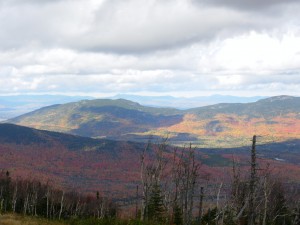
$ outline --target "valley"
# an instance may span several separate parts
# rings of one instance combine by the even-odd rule
[[[44,182],[49,182],[54,184],[61,188],[80,190],[85,193],[93,193],[97,191],[115,198],[123,198],[125,193],[130,196],[135,194],[133,192],[136,186],[140,184],[141,157],[147,145],[146,143],[126,141],[119,141],[103,139],[97,139],[41,130],[10,124],[0,124],[0,169],[9,171],[14,178],[21,177],[31,179],[38,178]],[[267,164],[271,165],[274,171],[279,174],[285,170],[289,170],[289,174],[282,174],[285,178],[297,183],[300,182],[300,155],[299,151],[300,143],[299,139],[284,142],[264,144],[259,142],[257,149],[262,168]],[[195,151],[197,162],[201,164],[201,171],[208,178],[213,180],[219,176],[223,177],[225,180],[229,179],[229,175],[232,168],[232,163],[235,159],[243,167],[248,165],[250,148],[250,140],[248,146],[233,148],[196,148]],[[170,146],[165,149],[166,158],[171,162],[173,156],[174,147]],[[150,158],[154,154],[155,146],[147,150],[147,154]],[[156,140],[152,139],[153,144],[158,143],[162,140]],[[175,148],[179,151],[183,150],[182,146],[181,148]]]
[[[15,189],[23,184],[19,205],[26,209],[26,205],[20,205],[28,192],[25,184],[32,185],[32,189],[39,187],[40,192],[47,193],[47,188],[51,187],[52,201],[57,206],[53,211],[53,218],[60,218],[61,213],[60,208],[65,208],[65,214],[71,216],[82,198],[81,223],[85,212],[91,217],[95,217],[95,211],[103,206],[94,204],[99,201],[99,196],[104,196],[102,202],[111,200],[114,208],[125,214],[126,218],[134,218],[134,208],[146,210],[142,204],[146,203],[145,196],[152,197],[147,191],[155,191],[155,181],[165,197],[174,198],[179,193],[180,199],[184,199],[190,191],[196,192],[187,201],[193,202],[198,197],[200,188],[204,189],[206,194],[204,202],[205,212],[210,213],[210,209],[220,202],[226,208],[226,196],[230,195],[232,199],[236,198],[231,191],[235,187],[234,178],[241,186],[245,185],[247,194],[249,190],[249,171],[252,167],[251,146],[252,136],[256,134],[256,156],[257,184],[261,192],[267,184],[273,194],[279,184],[285,187],[287,200],[296,191],[300,184],[300,97],[278,96],[251,103],[226,103],[185,110],[144,106],[124,99],[111,100],[107,99],[87,100],[63,104],[51,105],[0,123],[0,167],[2,179],[1,187],[5,188],[6,180],[12,179]],[[40,204],[45,203],[45,194],[41,194]],[[63,207],[65,189],[68,197]],[[48,207],[47,214],[42,210],[39,214],[48,217]],[[170,205],[172,201],[163,200],[165,205]],[[86,203],[92,208],[83,208]],[[290,207],[294,207],[294,202],[290,201]],[[168,214],[175,213],[170,208]],[[189,180],[191,175],[195,180]],[[196,208],[191,204],[191,210]],[[93,221],[101,222],[98,218]],[[267,179],[270,183],[264,184]],[[261,214],[264,209],[259,209]]]

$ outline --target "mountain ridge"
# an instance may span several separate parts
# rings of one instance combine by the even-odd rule
[[[85,100],[77,102],[51,106],[37,110],[10,120],[8,122],[41,129],[64,132],[88,137],[105,138],[116,140],[130,140],[135,141],[143,139],[150,136],[168,136],[176,142],[184,142],[184,136],[187,142],[191,140],[198,145],[216,147],[218,143],[214,143],[214,139],[219,139],[225,144],[227,143],[226,139],[232,139],[232,142],[227,147],[233,146],[234,142],[241,147],[242,141],[250,134],[256,134],[264,136],[268,139],[274,137],[279,141],[287,140],[290,138],[300,138],[300,97],[286,96],[276,96],[270,98],[264,99],[251,103],[223,103],[195,108],[186,110],[181,110],[170,108],[159,108],[144,106],[138,103],[122,99],[111,100],[107,99]]]
[[[259,117],[260,116],[266,117],[273,116],[277,116],[281,114],[285,114],[293,112],[300,113],[300,97],[296,97],[284,95],[280,96],[276,96],[264,99],[259,100],[255,102],[249,103],[221,103],[209,106],[206,106],[187,110],[190,112],[195,112],[199,114],[203,111],[210,111],[212,110],[219,111],[219,113],[237,113],[237,111],[239,115],[246,115],[250,117],[255,116]],[[276,111],[273,111],[275,107]]]
[[[76,96],[46,94],[30,94],[32,95],[24,94],[20,94],[16,95],[10,95],[0,96],[0,121],[7,120],[43,107],[55,104],[59,104],[73,102],[81,100],[91,100],[97,98],[90,96]],[[109,99],[117,99],[121,98],[130,100],[135,102],[139,102],[141,105],[155,107],[169,107],[179,109],[187,109],[192,107],[196,107],[224,102],[232,103],[237,102],[243,103],[244,102],[251,102],[263,98],[262,96],[244,97],[225,95],[215,95],[205,96],[187,97],[161,96],[130,95],[128,94],[118,94],[118,95],[107,97]]]

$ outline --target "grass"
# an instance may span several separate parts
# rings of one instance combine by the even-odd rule
[[[72,219],[65,221],[53,221],[38,217],[33,217],[25,216],[14,214],[3,214],[5,215],[0,215],[0,225],[159,225],[159,223],[149,222],[144,222],[137,220],[133,220],[111,219],[105,219],[99,220],[94,218],[84,219]]]
[[[3,214],[5,215],[0,215],[0,224],[3,225],[67,225],[67,224],[62,222],[56,221],[49,221],[45,219],[36,217],[30,217],[26,216],[26,217],[20,215],[10,214]]]
[[[85,219],[72,219],[64,221],[52,220],[48,220],[44,218],[36,217],[24,216],[16,214],[0,214],[0,225],[159,225],[158,223],[148,222],[142,222],[138,220],[134,220],[114,219],[103,219],[101,220],[93,218]]]

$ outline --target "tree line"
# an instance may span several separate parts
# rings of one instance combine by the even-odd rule
[[[98,191],[94,196],[90,195],[83,195],[75,191],[65,191],[54,187],[48,183],[44,184],[37,180],[23,179],[12,179],[9,171],[2,171],[0,173],[0,213],[6,213],[10,212],[33,216],[39,216],[51,219],[85,218],[90,217],[102,218],[115,217],[118,209],[116,204],[111,199],[100,196]]]

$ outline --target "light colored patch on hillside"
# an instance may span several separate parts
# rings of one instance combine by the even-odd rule
[[[7,214],[5,215],[0,215],[0,224],[3,225],[66,225],[65,223],[54,221],[48,221],[45,219],[28,217],[24,217],[19,215]]]
[[[197,137],[199,140],[192,143],[198,147],[214,147],[218,148],[229,147],[238,147],[247,145],[252,135],[256,135],[260,137],[260,144],[271,142],[277,142],[300,138],[300,119],[296,118],[296,114],[289,114],[279,117],[273,117],[272,120],[264,118],[248,118],[244,116],[229,115],[223,114],[217,114],[213,119],[204,120],[198,119],[194,114],[186,114],[184,117],[182,122],[168,127],[162,127],[158,129],[159,132],[152,131],[152,133],[158,134],[163,133],[189,133]],[[215,129],[219,127],[221,129]]]

